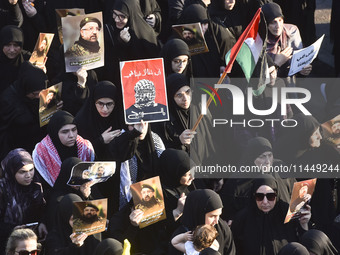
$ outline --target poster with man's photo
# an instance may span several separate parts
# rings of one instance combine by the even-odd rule
[[[59,39],[61,44],[63,44],[63,40],[62,27],[61,18],[64,17],[71,16],[75,16],[84,15],[85,13],[84,9],[74,8],[70,9],[56,9],[56,13],[57,23],[58,33]]]
[[[141,210],[143,213],[143,217],[139,224],[139,228],[143,228],[162,220],[166,219],[166,215],[164,203],[164,199],[161,185],[160,180],[158,176],[152,178],[144,180],[140,182],[132,184],[130,187],[132,194],[135,210]]]
[[[61,18],[63,35],[65,64],[66,72],[75,72],[82,67],[88,70],[104,66],[104,44],[102,12],[76,16],[67,16]]]
[[[156,58],[154,59],[150,59],[130,61],[120,62],[121,80],[123,95],[123,100],[125,112],[125,120],[126,124],[131,124],[140,123],[141,120],[149,122],[157,122],[169,120],[168,106],[166,94],[165,80],[163,58]]]
[[[116,168],[116,162],[112,161],[112,162],[107,161],[109,162],[81,162],[75,165],[72,169],[70,178],[67,183],[68,185],[73,186],[80,186],[85,183],[89,182],[98,183],[107,181],[115,172]]]
[[[317,179],[316,178],[314,179],[306,180],[298,182],[295,182],[293,187],[291,200],[290,201],[288,210],[284,223],[288,223],[291,220],[297,218],[301,216],[301,211],[310,201],[314,192],[315,187]]]
[[[29,60],[32,64],[42,69],[44,69],[45,64],[47,60],[47,54],[50,48],[54,35],[55,34],[47,33],[40,33],[33,51],[31,56]]]
[[[78,235],[85,233],[88,235],[90,235],[102,232],[106,230],[107,208],[107,198],[101,199],[89,201],[73,202],[73,233],[76,233]]]
[[[338,115],[332,119],[322,124],[323,138],[326,141],[331,145],[340,153],[340,114]]]
[[[172,28],[178,38],[183,40],[188,45],[191,55],[194,55],[202,53],[209,52],[209,50],[206,43],[202,29],[201,25],[198,21],[198,23],[187,24],[173,25]]]
[[[41,127],[49,123],[50,118],[52,117],[54,113],[58,111],[57,106],[58,108],[58,103],[61,102],[62,82],[59,83],[41,91],[39,95],[39,113],[40,127]]]

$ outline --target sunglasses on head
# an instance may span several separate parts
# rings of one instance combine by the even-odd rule
[[[17,254],[22,255],[39,255],[40,251],[41,250],[35,249],[37,250],[28,251],[26,250],[16,251]]]
[[[263,201],[264,197],[266,197],[268,201],[274,201],[277,195],[276,193],[255,193],[255,197],[256,201]]]

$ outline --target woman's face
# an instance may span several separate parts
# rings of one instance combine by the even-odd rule
[[[220,216],[222,212],[222,208],[220,208],[209,212],[205,214],[205,224],[207,224],[211,226],[215,226],[218,223],[219,219]]]
[[[179,56],[178,56],[171,60],[173,61],[171,63],[172,67],[172,71],[175,73],[183,73],[187,65],[188,61],[188,56],[186,55],[181,55]]]
[[[30,252],[34,250],[37,250],[37,240],[35,239],[29,239],[25,240],[22,240],[18,241],[15,249],[15,253],[13,254],[19,254],[20,251],[28,251]],[[34,254],[33,252],[32,254]],[[35,254],[37,254],[36,252]]]
[[[180,180],[180,184],[186,186],[190,186],[192,182],[194,179],[194,178],[191,173],[190,170],[186,173],[186,174],[182,176]]]
[[[310,147],[314,148],[319,147],[321,142],[322,136],[320,132],[320,128],[318,128],[312,135],[309,139],[309,143]]]
[[[75,124],[68,124],[66,125],[65,125],[59,130],[58,135],[60,141],[64,146],[71,147],[75,145],[77,136],[77,128]]]
[[[264,196],[262,200],[260,200],[256,199],[257,206],[259,210],[264,211],[262,212],[267,213],[273,209],[276,203],[276,195],[274,201],[270,201],[267,196]],[[275,193],[275,191],[270,187],[266,185],[262,185],[257,189],[256,193],[261,195],[266,194],[264,195]]]
[[[127,25],[128,21],[128,19],[126,15],[121,12],[117,10],[113,10],[113,18],[116,24],[116,26],[118,29],[122,29]]]
[[[3,46],[3,52],[6,56],[7,58],[11,59],[15,59],[21,52],[21,47],[15,42],[11,42],[6,45]]]
[[[192,92],[189,86],[183,86],[176,92],[174,96],[174,100],[178,106],[182,108],[183,109],[187,109],[190,107],[192,96]]]
[[[234,8],[236,1],[237,0],[225,0],[224,3],[224,8],[227,10],[232,10]]]
[[[277,17],[269,23],[268,28],[269,32],[276,37],[281,35],[283,30],[283,18],[281,17]]]
[[[110,98],[101,98],[97,100],[95,104],[96,106],[96,108],[101,117],[108,117],[112,112],[115,106],[114,100],[113,100]]]
[[[21,168],[16,172],[15,177],[16,181],[21,185],[26,186],[30,185],[33,179],[34,173],[34,165],[32,164],[27,164]]]
[[[255,159],[254,164],[260,168],[265,171],[269,171],[270,170],[270,166],[272,166],[273,160],[273,153],[270,151],[268,151],[263,153]]]

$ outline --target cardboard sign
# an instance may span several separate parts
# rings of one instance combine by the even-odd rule
[[[44,69],[46,61],[47,61],[47,54],[50,48],[54,35],[55,34],[47,33],[40,33],[37,41],[31,56],[29,60],[32,64],[42,69]]]
[[[39,104],[39,113],[40,127],[44,126],[44,125],[48,124],[50,119],[57,110],[57,104],[61,101],[62,83],[61,81],[60,83],[59,83],[41,91],[39,95],[40,99]]]
[[[116,167],[116,162],[81,162],[77,164],[72,168],[72,169],[70,178],[67,183],[68,185],[73,186],[79,186],[87,182],[91,181],[95,183],[105,182],[106,181],[115,173]]]
[[[61,17],[64,47],[64,52],[66,72],[75,72],[83,67],[88,70],[104,66],[104,42],[103,29],[102,12],[76,16]]]
[[[85,13],[84,9],[73,8],[71,9],[56,9],[57,22],[58,32],[59,39],[61,44],[63,44],[63,40],[62,27],[61,18],[64,17],[71,16],[75,16],[84,15]]]
[[[324,35],[322,35],[317,41],[308,47],[304,48],[303,49],[294,51],[293,54],[291,61],[290,69],[289,71],[288,76],[291,76],[299,72],[306,66],[310,64],[317,56],[323,40],[324,39]]]
[[[311,179],[309,180],[302,181],[298,182],[295,182],[293,187],[291,200],[289,204],[289,207],[284,223],[287,223],[292,219],[300,217],[301,213],[301,209],[305,206],[306,203],[309,203],[314,191],[317,179]]]
[[[135,208],[143,211],[144,213],[143,217],[139,225],[140,228],[143,228],[162,220],[166,219],[166,215],[164,203],[164,199],[159,177],[157,176],[152,178],[144,180],[140,182],[132,184],[130,187],[132,194],[134,204]]]
[[[328,142],[330,144],[340,153],[340,114],[338,115],[332,119],[322,124],[322,128],[323,134],[322,132],[323,140],[324,140]]]
[[[99,233],[105,231],[106,227],[107,211],[107,198],[103,199],[89,201],[74,202],[73,211],[73,233],[80,234],[85,233],[88,235]]]
[[[174,30],[177,37],[187,43],[191,55],[194,55],[202,53],[209,52],[200,23],[199,22],[197,23],[187,24],[173,25],[172,28]]]
[[[121,78],[123,96],[123,100],[125,112],[125,122],[129,124],[141,123],[141,120],[149,122],[156,122],[169,120],[166,92],[164,71],[163,58],[157,58],[155,59],[150,59],[131,61],[120,62]]]

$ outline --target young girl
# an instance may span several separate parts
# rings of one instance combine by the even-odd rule
[[[217,251],[218,251],[219,247],[219,243],[217,242],[216,238],[218,234],[215,228],[216,227],[206,224],[197,226],[193,233],[190,231],[180,234],[174,237],[171,242],[174,247],[178,250],[188,255],[199,255],[200,251],[204,250],[204,249],[209,247]]]

